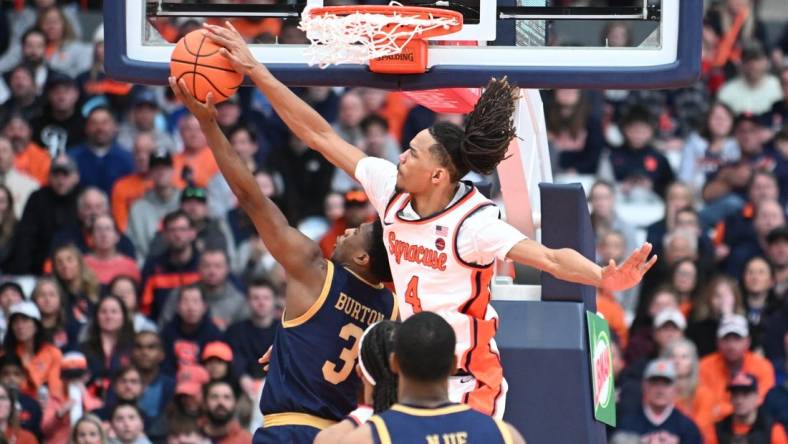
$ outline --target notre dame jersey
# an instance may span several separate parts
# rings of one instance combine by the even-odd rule
[[[347,269],[328,261],[326,279],[319,298],[304,314],[294,319],[283,322],[277,331],[273,345],[269,368],[260,402],[260,409],[264,416],[265,426],[294,424],[309,425],[303,420],[304,414],[330,421],[340,421],[356,407],[358,393],[361,383],[355,371],[356,360],[362,334],[368,326],[380,320],[397,318],[397,308],[394,297],[383,285],[371,285]],[[326,426],[325,422],[314,426]]]
[[[372,433],[375,444],[410,444],[414,443],[435,444],[509,444],[513,443],[509,427],[500,421],[478,412],[463,404],[451,404],[436,408],[419,408],[396,404],[389,410],[371,418]]]

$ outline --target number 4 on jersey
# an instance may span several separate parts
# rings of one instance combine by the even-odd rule
[[[409,282],[405,294],[405,301],[410,304],[413,308],[413,314],[418,313],[422,311],[421,303],[419,297],[418,293],[418,289],[419,277],[414,275]]]

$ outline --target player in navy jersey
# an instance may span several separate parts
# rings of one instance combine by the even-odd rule
[[[170,78],[170,84],[178,97],[197,118],[220,169],[238,200],[239,204],[252,220],[266,247],[287,272],[286,301],[282,324],[276,334],[260,405],[264,418],[264,427],[257,430],[253,442],[257,444],[278,443],[312,443],[318,432],[342,419],[356,407],[357,394],[362,384],[355,370],[358,347],[364,330],[379,320],[397,318],[397,309],[394,297],[381,283],[391,279],[380,222],[366,223],[356,229],[348,230],[339,238],[331,260],[323,259],[319,245],[290,226],[282,213],[271,200],[264,196],[248,168],[231,146],[217,124],[213,97],[209,94],[206,104],[200,103],[190,94],[183,83],[177,84]]]
[[[452,327],[438,315],[428,312],[424,312],[414,315],[400,325],[395,335],[394,350],[389,365],[399,377],[399,401],[387,411],[372,417],[369,422],[350,433],[340,442],[344,444],[397,444],[401,443],[450,444],[525,444],[525,440],[513,426],[473,410],[466,405],[450,403],[448,393],[449,378],[456,367],[454,350],[456,339]]]

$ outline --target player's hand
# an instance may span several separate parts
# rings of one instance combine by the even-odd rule
[[[251,52],[242,36],[230,22],[226,20],[225,27],[207,24],[203,25],[207,37],[211,39],[214,43],[223,47],[219,52],[230,61],[234,69],[239,73],[245,75],[250,75],[253,70],[261,65],[254,57]]]
[[[615,260],[611,259],[608,265],[602,269],[602,279],[601,288],[608,291],[619,291],[626,290],[634,286],[640,282],[643,276],[656,262],[657,256],[655,255],[648,259],[652,246],[650,243],[644,243],[643,246],[636,250],[619,266],[617,266]]]
[[[183,79],[176,81],[175,77],[170,76],[169,83],[176,96],[197,119],[201,122],[209,121],[216,118],[217,112],[215,106],[215,100],[212,92],[208,92],[205,103],[198,101],[188,89]]]
[[[258,363],[262,365],[263,365],[263,370],[267,373],[269,369],[269,365],[272,351],[272,346],[269,346],[268,350],[265,352],[263,356],[258,359]]]

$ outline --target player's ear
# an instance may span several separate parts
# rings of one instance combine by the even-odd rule
[[[399,364],[396,356],[392,351],[389,356],[389,365],[391,370],[393,374],[399,375]]]
[[[444,167],[439,167],[434,169],[432,174],[431,181],[434,185],[439,183],[447,177],[448,173],[448,172]]]
[[[354,255],[353,259],[356,264],[364,267],[368,266],[370,261],[370,257],[368,253],[364,251],[360,251]]]

